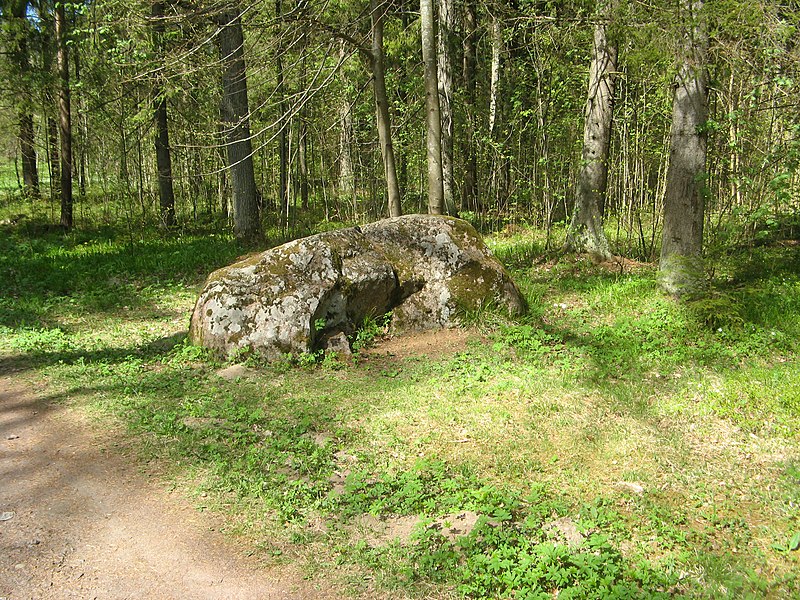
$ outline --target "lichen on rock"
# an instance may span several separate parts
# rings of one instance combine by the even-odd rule
[[[451,326],[459,310],[477,308],[489,301],[514,313],[524,310],[525,302],[511,278],[468,223],[447,216],[407,215],[357,227],[310,236],[258,254],[211,273],[193,311],[190,330],[191,341],[227,356],[246,348],[273,360],[287,353],[312,352],[339,333],[351,335],[365,318],[380,316],[392,310],[392,330],[425,329]]]

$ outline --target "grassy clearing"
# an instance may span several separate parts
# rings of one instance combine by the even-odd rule
[[[631,274],[577,260],[533,264],[543,245],[534,233],[491,239],[495,251],[512,269],[532,306],[530,314],[516,321],[491,313],[465,316],[472,340],[454,351],[434,344],[419,352],[364,351],[353,364],[332,360],[266,365],[251,361],[238,377],[220,376],[226,366],[185,343],[188,315],[204,275],[213,268],[230,262],[243,251],[228,238],[207,236],[117,241],[112,229],[63,235],[7,225],[0,234],[0,356],[3,364],[45,376],[75,404],[129,429],[129,443],[195,497],[197,505],[227,512],[231,531],[244,536],[264,561],[306,560],[310,577],[327,577],[352,596],[514,598],[560,598],[631,597],[793,597],[800,593],[800,451],[800,367],[796,358],[800,333],[800,260],[795,248],[763,248],[718,267],[716,292],[703,302],[679,304],[658,293],[652,269],[644,265]],[[476,518],[467,536],[448,535],[449,527],[467,515]]]

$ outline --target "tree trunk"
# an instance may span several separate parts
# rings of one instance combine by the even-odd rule
[[[454,128],[452,107],[453,91],[453,36],[455,21],[454,17],[453,0],[438,0],[439,19],[438,24],[438,59],[437,63],[438,91],[441,119],[441,151],[444,209],[447,214],[455,214],[453,161],[454,143]]]
[[[83,94],[79,94],[77,104],[79,140],[78,159],[78,176],[79,194],[80,198],[85,198],[86,194],[86,170],[88,139],[86,123],[86,109]],[[80,54],[77,48],[73,54],[74,61],[75,82],[79,89],[81,86],[81,67]]]
[[[54,201],[57,196],[60,196],[60,161],[58,125],[57,121],[51,117],[47,117],[48,146],[48,164],[50,179],[50,186],[51,200]]]
[[[279,153],[279,195],[280,213],[286,218],[284,222],[288,223],[289,212],[289,149],[288,130],[290,125],[286,117],[289,111],[286,105],[284,85],[284,73],[282,59],[283,50],[281,40],[280,30],[277,36],[278,40],[275,59],[276,71],[276,93],[278,97],[279,117],[279,132],[278,137]],[[275,0],[275,7],[276,19],[280,20],[282,13],[282,5],[281,0]]]
[[[378,131],[388,193],[389,213],[392,218],[402,214],[400,193],[394,153],[391,136],[391,124],[385,80],[385,71],[383,45],[383,20],[388,4],[383,0],[371,0],[372,36],[372,59],[373,81],[376,110],[376,123]]]
[[[175,206],[171,157],[169,139],[167,101],[160,83],[156,82],[153,92],[154,120],[156,132],[155,142],[161,225],[168,230],[176,225]],[[162,2],[157,1],[152,4],[151,16],[153,23],[153,44],[160,61],[162,60],[165,28],[164,21],[164,7]]]
[[[463,139],[462,150],[464,158],[464,182],[461,205],[463,210],[478,210],[477,161],[474,143],[475,131],[476,71],[477,61],[476,26],[476,11],[475,0],[466,0],[464,7],[463,76],[465,90],[466,134]]]
[[[252,154],[252,148],[249,124],[249,109],[243,35],[238,2],[232,1],[218,15],[220,55],[223,66],[223,94],[221,110],[226,137],[227,163],[230,174],[233,202],[234,235],[241,241],[252,242],[259,236],[261,232]]]
[[[308,126],[309,112],[306,104],[302,103],[298,113],[298,140],[297,144],[298,166],[298,174],[300,193],[301,207],[304,211],[308,209],[310,197],[310,183],[309,178],[310,172],[308,162]],[[304,31],[301,36],[300,43],[300,50],[302,53],[302,57],[299,79],[299,86],[302,91],[308,89],[307,78],[307,67],[308,39],[307,32]]]
[[[19,115],[19,139],[22,158],[23,191],[26,196],[33,198],[39,198],[39,185],[37,159],[35,148],[35,143],[33,121],[32,115],[24,112]]]
[[[352,141],[353,131],[351,106],[349,100],[350,93],[341,96],[338,112],[339,128],[339,171],[338,194],[339,198],[352,205],[353,215],[357,215],[357,204],[354,186],[355,186],[352,155]],[[340,61],[344,60],[345,51],[343,42],[340,48]],[[347,82],[345,76],[341,74],[342,83],[346,90]]]
[[[702,18],[703,2],[699,0],[684,0],[682,7],[689,24],[685,33],[680,68],[675,82],[670,143],[670,157],[664,201],[664,223],[659,277],[661,286],[666,292],[678,296],[702,292],[704,283],[702,255],[706,148],[705,126],[708,113],[708,76],[706,71],[708,40]]]
[[[428,189],[428,213],[437,215],[442,214],[444,206],[442,159],[441,144],[442,140],[437,69],[437,63],[433,0],[420,0],[420,12],[422,47],[424,74],[427,126],[426,134]]]
[[[581,169],[578,176],[574,211],[564,250],[588,253],[595,262],[608,261],[612,257],[603,228],[604,207],[608,175],[608,159],[612,128],[617,51],[614,45],[608,42],[606,31],[607,21],[611,14],[611,4],[605,3],[598,11],[599,19],[595,26],[586,105]]]
[[[22,156],[22,173],[23,195],[37,199],[40,193],[39,186],[38,167],[36,158],[33,116],[30,111],[31,97],[26,77],[30,71],[30,65],[28,45],[28,36],[27,15],[28,1],[20,0],[12,4],[9,16],[15,21],[14,28],[19,30],[16,36],[17,43],[11,47],[9,54],[14,76],[20,78],[18,114],[20,151]]]
[[[231,207],[232,201],[226,168],[227,164],[227,153],[222,144],[218,144],[215,149],[217,159],[222,168],[219,168],[217,185],[219,206],[224,222],[230,226],[232,222],[231,215],[232,211]],[[220,116],[220,122],[218,125],[218,138],[222,140],[226,139],[225,125],[222,122],[222,116]]]
[[[172,169],[168,130],[168,120],[166,99],[159,90],[154,90],[154,97],[156,136],[155,140],[161,222],[162,227],[169,229],[176,225],[175,206]]]
[[[307,130],[307,125],[305,120],[299,121],[298,146],[298,157],[299,179],[301,206],[303,210],[307,210],[309,205],[309,180],[308,157]]]
[[[61,203],[61,214],[60,223],[63,228],[67,230],[71,229],[73,225],[72,155],[72,141],[69,74],[69,58],[67,42],[67,26],[64,3],[56,3],[55,28],[57,47],[57,65],[60,83],[58,100],[59,110],[60,159]]]
[[[490,96],[488,130],[491,138],[494,134],[496,122],[499,87],[501,55],[503,46],[502,29],[502,23],[499,15],[492,15],[491,32],[491,49]]]

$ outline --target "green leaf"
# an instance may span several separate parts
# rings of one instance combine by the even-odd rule
[[[797,531],[791,538],[788,544],[788,549],[791,551],[797,551],[800,547],[800,531]]]

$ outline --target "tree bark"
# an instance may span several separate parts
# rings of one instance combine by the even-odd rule
[[[85,198],[86,194],[86,170],[88,139],[86,123],[86,108],[83,94],[79,94],[77,104],[79,140],[78,151],[78,178],[79,194],[80,198]],[[77,86],[81,87],[81,67],[80,54],[77,48],[73,54],[75,81]]]
[[[494,196],[494,208],[502,213],[506,210],[509,193],[511,169],[510,155],[506,147],[506,143],[498,133],[498,123],[502,109],[500,94],[500,83],[502,55],[504,51],[502,11],[505,3],[497,1],[492,9],[496,12],[492,15],[491,30],[491,64],[488,127],[488,136],[492,143],[490,169],[489,194]]]
[[[23,192],[27,196],[33,198],[39,198],[39,185],[37,159],[35,148],[35,142],[33,122],[33,118],[31,114],[23,112],[19,115],[19,139],[22,158]]]
[[[303,103],[298,113],[298,140],[297,144],[298,166],[298,171],[301,205],[302,210],[307,210],[309,206],[310,196],[310,171],[308,161],[309,156],[308,143],[308,126],[309,114],[307,106]],[[304,90],[308,88],[307,79],[307,62],[308,36],[305,30],[301,36],[299,47],[302,54],[301,67],[299,77],[299,85],[300,89]],[[305,11],[306,5],[302,5]]]
[[[48,164],[50,179],[50,185],[51,201],[55,200],[57,196],[60,197],[60,161],[58,124],[56,119],[47,116],[48,156]]]
[[[288,224],[289,208],[289,145],[288,130],[290,125],[286,118],[289,111],[286,105],[284,82],[284,72],[282,58],[283,51],[280,30],[277,36],[278,41],[276,49],[275,63],[276,67],[276,92],[278,97],[279,117],[279,132],[278,136],[279,156],[279,196],[280,212]],[[280,20],[282,13],[282,0],[275,0],[275,7],[276,19]]]
[[[17,34],[17,43],[12,45],[10,53],[10,60],[14,77],[19,77],[19,93],[18,118],[19,132],[18,136],[22,161],[22,172],[23,194],[29,197],[38,198],[40,193],[37,159],[36,158],[33,116],[30,111],[31,101],[28,82],[26,78],[30,71],[30,62],[28,45],[27,8],[29,3],[25,0],[19,0],[11,6],[10,17],[19,24],[19,29],[23,31]]]
[[[435,30],[433,0],[420,0],[420,10],[422,49],[424,68],[425,100],[427,123],[426,138],[428,189],[428,213],[437,215],[442,214],[444,207],[444,193],[443,189],[441,116],[439,100]]]
[[[61,211],[60,224],[66,230],[72,229],[73,223],[72,155],[72,139],[69,70],[69,57],[67,41],[67,24],[64,3],[57,3],[55,11],[55,29],[57,48],[57,67],[60,81],[58,98],[59,112],[60,158],[60,181]]]
[[[299,181],[301,204],[303,210],[308,209],[309,203],[309,179],[308,156],[307,131],[307,126],[306,121],[301,119],[299,123],[298,142],[298,155]]]
[[[378,131],[388,193],[389,214],[392,218],[402,214],[400,193],[394,153],[391,136],[391,124],[385,80],[385,70],[383,46],[383,19],[388,6],[385,0],[371,0],[372,36],[372,58],[373,82],[376,110],[376,123]]]
[[[231,224],[231,206],[232,202],[226,168],[219,169],[218,182],[218,186],[219,206],[224,222],[229,225]],[[219,162],[222,166],[227,166],[227,154],[222,145],[218,145],[216,151]],[[218,127],[218,133],[219,139],[226,139],[225,128],[221,118]]]
[[[491,47],[490,96],[488,129],[491,138],[494,134],[496,122],[499,87],[501,55],[503,46],[502,29],[502,23],[499,15],[492,15],[491,30]]]
[[[340,133],[339,138],[339,197],[353,206],[354,215],[357,211],[357,205],[354,186],[354,174],[352,156],[352,118],[349,103],[343,97],[339,110]]]
[[[594,39],[589,76],[587,100],[585,114],[582,162],[578,176],[574,211],[564,250],[588,253],[595,262],[610,260],[612,256],[603,228],[604,207],[607,188],[609,148],[612,130],[617,54],[616,46],[608,41],[606,32],[607,22],[611,14],[611,3],[605,2],[599,7],[598,14],[599,19],[594,28]]]
[[[453,93],[453,35],[455,23],[453,0],[438,0],[439,19],[438,24],[438,59],[437,63],[438,91],[441,119],[441,154],[443,185],[443,200],[445,212],[449,214],[455,214],[453,161],[454,151],[454,127],[452,107]]]
[[[354,187],[355,183],[354,176],[352,154],[352,141],[353,131],[351,106],[349,100],[349,94],[342,94],[338,110],[339,130],[339,171],[338,194],[339,198],[352,205],[353,215],[357,214],[357,205]],[[340,47],[340,61],[343,62],[345,54],[344,43]],[[347,79],[340,71],[342,85],[347,89]]]
[[[166,229],[173,228],[176,224],[174,190],[170,147],[169,142],[168,117],[167,101],[160,83],[156,83],[153,92],[154,119],[156,131],[155,143],[161,224]],[[151,15],[153,22],[153,44],[160,61],[162,60],[163,46],[163,37],[165,32],[164,19],[164,6],[162,2],[156,0],[152,6]]]
[[[476,30],[476,9],[475,0],[466,0],[464,6],[463,77],[465,90],[466,130],[462,145],[462,151],[465,165],[464,182],[461,205],[463,210],[477,210],[478,206],[477,165],[476,153],[474,144],[475,130],[476,77],[477,55]]]
[[[249,121],[249,109],[243,33],[238,2],[232,1],[218,14],[220,55],[223,66],[223,94],[221,110],[226,137],[227,159],[233,197],[234,236],[241,241],[254,242],[261,232],[252,154],[252,148]]]
[[[702,14],[703,0],[684,0],[682,7],[689,24],[684,35],[681,62],[674,89],[669,163],[664,202],[664,223],[659,278],[662,288],[668,293],[678,296],[702,292],[704,285],[702,250],[703,234],[706,149],[707,145],[705,127],[708,115],[708,76],[706,71],[708,40]]]
[[[166,99],[160,90],[155,90],[154,94],[156,137],[155,143],[159,193],[159,199],[162,227],[169,229],[176,225],[175,206],[171,157],[168,128],[168,119]]]

